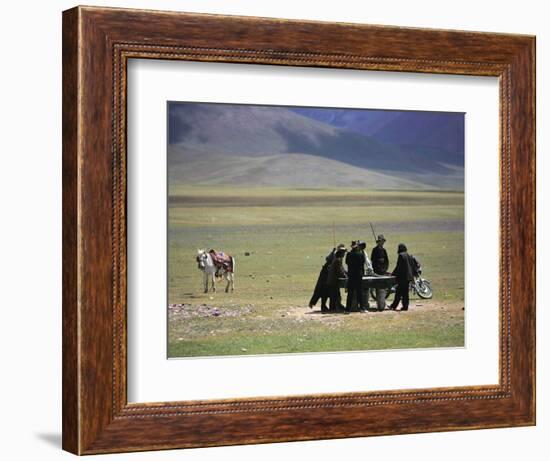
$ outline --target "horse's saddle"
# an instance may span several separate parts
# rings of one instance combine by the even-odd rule
[[[208,253],[210,253],[213,262],[216,267],[221,268],[229,272],[233,272],[233,260],[231,256],[223,252],[219,252],[212,250]]]

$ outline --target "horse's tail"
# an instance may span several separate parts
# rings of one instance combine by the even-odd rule
[[[235,273],[235,258],[231,256],[232,266],[232,273]]]

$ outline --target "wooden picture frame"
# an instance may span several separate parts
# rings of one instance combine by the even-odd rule
[[[535,38],[531,36],[332,23],[87,7],[79,7],[63,12],[63,449],[78,454],[85,454],[301,440],[531,425],[535,424]],[[300,396],[129,404],[126,395],[126,62],[133,58],[204,61],[471,75],[497,76],[500,83],[500,294],[500,318],[499,385]]]

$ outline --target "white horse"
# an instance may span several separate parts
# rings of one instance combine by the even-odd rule
[[[235,258],[231,257],[232,263],[232,271],[228,271],[224,268],[217,267],[214,263],[210,253],[203,249],[198,249],[196,260],[198,264],[198,268],[203,271],[204,285],[204,293],[207,293],[209,289],[209,280],[211,281],[212,291],[216,292],[216,272],[227,281],[225,292],[229,292],[230,287],[232,292],[234,291],[235,265]]]

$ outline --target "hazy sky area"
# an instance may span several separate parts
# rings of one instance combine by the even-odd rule
[[[224,184],[234,184],[239,181],[268,185],[299,186],[304,173],[317,169],[319,174],[328,177],[329,185],[345,185],[361,187],[402,188],[412,187],[460,190],[464,188],[464,113],[358,109],[272,106],[202,103],[168,102],[168,129],[169,151],[168,164],[174,167],[171,176],[176,181],[181,174],[188,181],[217,181]],[[191,177],[180,167],[185,162],[194,166],[196,174]]]

